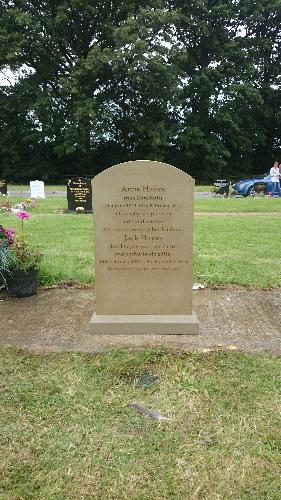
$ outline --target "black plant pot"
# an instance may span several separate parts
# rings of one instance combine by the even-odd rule
[[[22,298],[32,296],[37,294],[38,284],[38,270],[31,270],[26,272],[22,271],[17,271],[10,274],[6,274],[5,278],[6,282],[7,292],[9,296],[13,297]]]

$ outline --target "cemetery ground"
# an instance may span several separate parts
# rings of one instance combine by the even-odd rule
[[[177,348],[166,350],[159,346],[143,349],[116,349],[93,353],[71,352],[48,352],[41,343],[41,353],[3,346],[0,351],[0,408],[2,427],[1,432],[0,497],[4,499],[57,498],[126,498],[130,499],[171,498],[231,498],[280,499],[280,423],[281,361],[279,356],[263,352],[239,352],[239,344],[203,349],[199,352],[179,352]],[[280,297],[281,275],[280,250],[280,229],[281,203],[277,198],[196,200],[194,227],[194,282],[206,284],[207,289],[195,293],[204,294],[211,301],[222,289],[235,317],[239,303],[232,306],[235,295],[240,294],[248,330],[256,328],[256,334],[264,336],[265,346],[271,326],[261,323],[267,296],[271,296],[272,306],[271,313],[276,329],[280,327]],[[92,215],[65,214],[66,199],[39,200],[39,206],[25,225],[25,237],[43,249],[44,259],[40,275],[41,286],[50,288],[41,292],[41,304],[46,301],[46,324],[52,324],[47,299],[54,293],[58,312],[72,329],[77,311],[67,312],[74,294],[81,294],[79,305],[85,313],[93,296]],[[157,411],[171,420],[153,421],[126,406],[134,401]],[[32,309],[31,298],[14,302],[15,326],[24,321]],[[17,227],[16,218],[10,214],[1,215],[1,225]],[[222,307],[215,320],[219,327],[228,329]],[[43,320],[37,307],[34,320],[39,327]],[[34,333],[32,319],[28,329],[25,333],[31,340]],[[252,309],[252,296],[258,304],[260,313]],[[1,323],[1,338],[10,327]],[[60,313],[59,297],[64,297]]]
[[[9,184],[9,190],[11,193],[16,192],[20,192],[29,193],[30,191],[30,186],[26,184],[19,184],[13,185]],[[55,192],[59,193],[64,192],[66,193],[66,187],[65,183],[60,185],[45,185],[45,191],[48,193],[55,193]],[[195,187],[195,191],[198,192],[207,192],[211,191],[212,187],[211,185],[196,185]]]
[[[279,227],[279,218],[281,214],[280,199],[256,198],[244,199],[219,199],[195,200],[194,243],[194,257],[193,261],[194,281],[210,285],[235,284],[267,288],[281,286],[280,238]],[[65,198],[48,198],[38,202],[39,206],[25,225],[25,238],[43,250],[44,256],[40,272],[40,283],[44,286],[66,282],[91,284],[94,280],[92,241],[92,215],[83,214],[81,215],[64,213],[66,206]],[[14,226],[20,228],[20,223],[13,214],[1,214],[1,223],[5,226]],[[19,198],[12,198],[14,202],[22,200]]]
[[[5,348],[1,350],[0,360],[1,378],[0,396],[1,430],[0,496],[4,499],[53,499],[88,498],[117,499],[185,498],[280,499],[280,379],[281,359],[274,356],[217,352],[206,354],[173,354],[155,348],[139,352],[117,350],[102,354],[32,354],[26,351]],[[156,409],[172,420],[155,421],[138,414],[126,404],[139,401],[147,407]]]

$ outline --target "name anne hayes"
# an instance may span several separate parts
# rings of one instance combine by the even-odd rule
[[[105,234],[110,234],[116,237],[115,241],[108,242],[109,258],[100,259],[99,263],[106,266],[109,271],[179,271],[184,265],[190,264],[188,260],[177,255],[177,246],[173,240],[173,234],[183,232],[183,228],[173,225],[169,220],[178,208],[176,203],[163,200],[167,194],[167,188],[163,186],[123,186],[120,191],[121,199],[117,202],[105,203],[105,207],[117,221],[113,224],[105,226],[103,230]],[[123,240],[120,241],[120,234]]]

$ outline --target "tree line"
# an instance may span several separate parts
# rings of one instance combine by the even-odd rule
[[[274,158],[280,159],[281,142],[280,79],[280,0],[0,0],[0,65],[3,75],[8,67],[16,77],[10,84],[0,79],[0,176],[17,183],[36,178],[51,182],[60,181],[69,175],[94,175],[113,164],[134,159],[149,159],[167,162],[189,173],[199,181],[207,182],[217,177],[235,177],[267,172]]]

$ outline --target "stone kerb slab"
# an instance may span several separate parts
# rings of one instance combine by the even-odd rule
[[[94,242],[96,289],[96,310],[86,331],[98,334],[198,334],[198,322],[196,316],[192,314],[192,258],[194,179],[177,168],[163,163],[145,160],[141,160],[116,165],[99,174],[92,180],[94,227]]]

